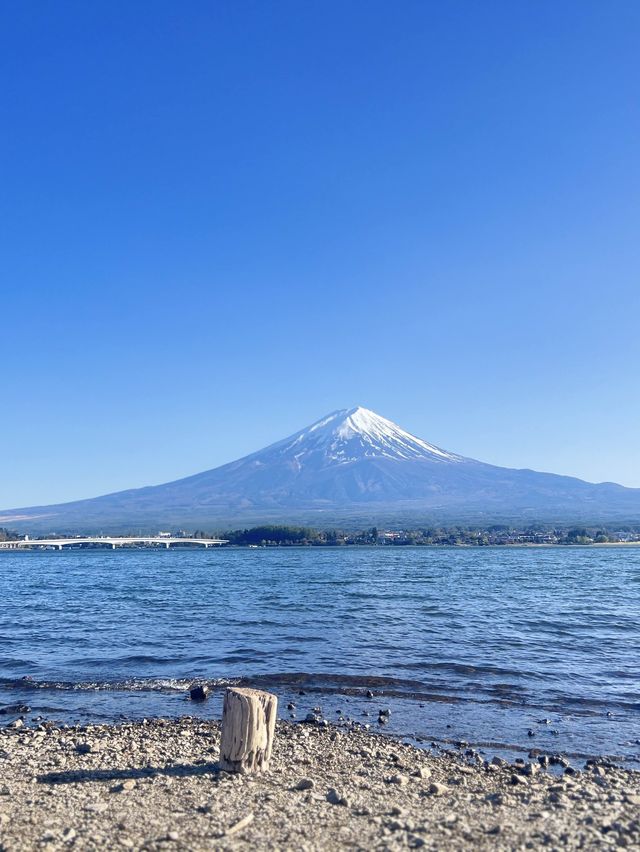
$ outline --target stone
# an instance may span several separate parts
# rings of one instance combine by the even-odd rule
[[[313,789],[315,787],[315,783],[313,779],[309,778],[302,778],[297,784],[295,789],[301,791]]]
[[[423,780],[430,778],[432,773],[430,768],[426,766],[420,766],[416,771],[416,776]]]
[[[108,805],[104,802],[96,802],[94,803],[90,803],[85,806],[84,810],[95,813],[104,813],[108,809]]]
[[[209,689],[206,685],[202,684],[203,685],[196,685],[190,689],[190,696],[191,700],[200,701],[206,700],[209,694]]]
[[[436,796],[444,795],[447,791],[448,788],[443,783],[433,782],[429,787],[429,794]]]
[[[391,776],[389,780],[389,783],[399,786],[405,786],[409,783],[409,779],[406,775],[398,774],[397,775]]]
[[[339,792],[334,788],[330,788],[327,794],[326,799],[330,804],[337,805],[345,806],[348,804],[348,800]]]
[[[135,789],[137,785],[136,779],[128,779],[123,781],[121,786],[123,791],[129,791]]]

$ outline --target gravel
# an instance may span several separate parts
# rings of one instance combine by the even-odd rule
[[[596,762],[571,777],[505,762],[488,766],[477,756],[468,759],[456,752],[433,754],[382,735],[279,721],[271,772],[256,776],[233,775],[218,771],[219,723],[188,718],[72,728],[44,724],[36,728],[0,728],[0,852],[24,850],[181,850],[272,849],[295,850],[370,849],[482,850],[640,848],[640,773]]]

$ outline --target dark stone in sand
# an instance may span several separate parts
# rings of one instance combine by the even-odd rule
[[[330,788],[327,794],[326,799],[330,804],[346,806],[348,804],[348,800],[343,796],[334,788]]]
[[[209,691],[208,687],[205,685],[198,685],[191,688],[190,693],[190,698],[193,700],[200,701],[204,700],[208,697]]]

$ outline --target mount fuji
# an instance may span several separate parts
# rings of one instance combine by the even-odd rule
[[[358,407],[334,412],[282,441],[231,463],[166,484],[135,489],[59,505],[5,511],[0,514],[0,524],[30,531],[89,532],[143,529],[154,531],[163,526],[212,527],[274,521],[318,524],[379,523],[487,522],[498,521],[596,522],[640,519],[640,491],[611,483],[594,484],[570,477],[491,465],[447,451],[410,434],[392,422],[367,409]]]

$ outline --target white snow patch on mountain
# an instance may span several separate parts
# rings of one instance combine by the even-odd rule
[[[296,466],[303,466],[306,456],[323,454],[327,463],[346,464],[363,458],[416,459],[421,458],[448,463],[456,463],[465,461],[464,457],[455,455],[410,434],[391,421],[362,406],[335,412],[271,448],[285,454],[294,449]]]

